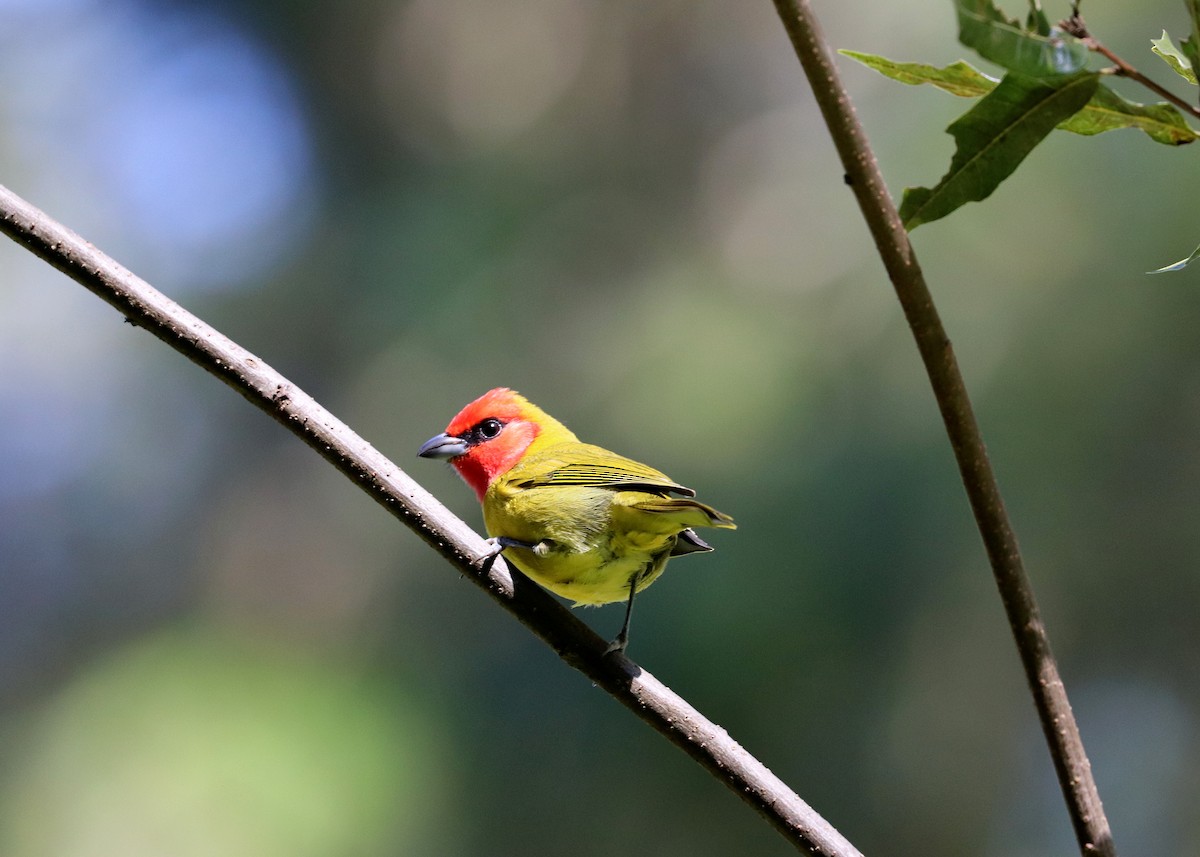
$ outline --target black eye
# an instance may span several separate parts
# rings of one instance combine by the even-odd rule
[[[478,425],[477,430],[480,436],[484,439],[492,439],[498,436],[504,426],[498,419],[490,418],[483,421]]]

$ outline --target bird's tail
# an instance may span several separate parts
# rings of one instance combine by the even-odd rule
[[[664,515],[686,527],[695,527],[700,526],[736,529],[736,525],[731,517],[705,504],[690,498],[651,497],[640,500],[630,507],[639,511]]]
[[[714,548],[698,536],[693,529],[689,528],[679,533],[669,555],[673,557],[699,552],[712,552]]]

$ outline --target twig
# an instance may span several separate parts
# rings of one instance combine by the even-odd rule
[[[1196,118],[1200,118],[1200,109],[1144,75],[1090,34],[1076,7],[1071,16],[1059,23],[1063,30],[1081,40],[1089,50],[1097,52],[1114,64],[1113,74],[1130,78],[1181,109],[1186,111]]]
[[[1020,655],[1081,850],[1085,854],[1115,856],[1115,848],[1082,741],[1037,606],[956,358],[913,250],[844,86],[840,82],[831,52],[807,0],[773,0],[807,76],[842,161],[848,182],[855,194],[921,354],[995,578]]]
[[[1116,74],[1127,77],[1141,84],[1176,106],[1186,111],[1195,117],[1200,118],[1200,108],[1188,102],[1144,75],[1093,37],[1088,37],[1082,40],[1091,49],[1101,54],[1115,65]]]
[[[623,656],[604,656],[606,642],[545,592],[497,560],[486,575],[471,561],[487,552],[482,538],[412,479],[286,378],[39,210],[0,185],[0,230],[113,306],[135,325],[143,328],[204,369],[218,377],[305,442],[450,561],[464,575],[483,589],[565,660],[693,758],[763,816],[799,850],[827,857],[862,857],[855,848],[768,769],[715,724],[647,672]]]

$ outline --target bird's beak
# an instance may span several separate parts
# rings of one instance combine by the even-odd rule
[[[452,459],[465,453],[468,449],[467,443],[461,438],[443,433],[430,439],[421,446],[418,452],[419,457],[439,459]]]

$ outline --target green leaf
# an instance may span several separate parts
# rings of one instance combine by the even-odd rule
[[[1192,72],[1196,77],[1200,77],[1200,2],[1196,0],[1184,0],[1184,6],[1188,6],[1188,17],[1192,19],[1192,35],[1180,42],[1180,47],[1192,66]]]
[[[1200,258],[1200,245],[1191,253],[1191,255],[1173,264],[1148,272],[1151,274],[1156,274],[1181,270],[1192,262]]]
[[[896,62],[883,57],[847,50],[840,50],[839,53],[855,60],[889,78],[908,85],[930,84],[951,94],[963,97],[980,97],[993,90],[999,81],[979,71],[964,61],[959,61],[940,69],[927,64]]]
[[[1038,32],[1044,16],[1031,12],[1031,29],[1022,28],[1018,21],[1008,18],[989,0],[955,0],[960,42],[976,51],[985,58],[1011,71],[1039,78],[1073,74],[1086,67],[1089,51],[1082,41],[1054,27],[1046,34]]]
[[[1200,74],[1200,47],[1200,39],[1194,36],[1181,40],[1180,47],[1182,52],[1188,60],[1193,75]]]
[[[1180,111],[1169,103],[1141,104],[1127,100],[1106,86],[1101,84],[1089,103],[1082,110],[1059,125],[1060,129],[1087,136],[1128,127],[1138,128],[1156,142],[1168,145],[1182,145],[1194,142],[1200,135],[1188,125]]]
[[[1182,40],[1180,44],[1181,50],[1187,59],[1191,71],[1193,76],[1197,75],[1200,68],[1200,49],[1196,46],[1200,45],[1200,41],[1194,37],[1190,37]]]
[[[1189,59],[1175,46],[1167,32],[1164,30],[1161,38],[1156,40],[1151,39],[1152,51],[1162,59],[1178,74],[1193,85],[1197,85],[1197,78],[1196,73],[1191,67]]]
[[[1191,143],[1200,137],[1187,123],[1181,113],[1169,103],[1159,103],[1147,105],[1128,101],[1101,83],[1089,103],[1079,112],[1059,125],[1059,129],[1082,135],[1090,135],[1130,127],[1140,129],[1156,142],[1171,145]],[[959,61],[940,69],[933,66],[919,63],[900,63],[878,56],[841,49],[842,54],[861,63],[887,77],[908,85],[929,84],[959,97],[981,97],[992,91],[999,82],[963,61]]]
[[[957,147],[948,172],[934,188],[906,188],[900,209],[900,217],[909,231],[922,224],[944,217],[967,202],[985,199],[1056,126],[1081,110],[1097,91],[1100,76],[1096,73],[1083,73],[1056,81],[1036,80],[1017,75],[1007,75],[992,92],[946,129],[956,139]]]
[[[1052,28],[1048,18],[1042,9],[1039,0],[1030,0],[1030,9],[1026,19],[1026,30],[1030,31],[1042,36],[1050,36]]]
[[[1191,20],[1191,31],[1189,36],[1184,38],[1180,43],[1180,51],[1186,59],[1193,76],[1200,76],[1200,3],[1195,0],[1184,0]]]

